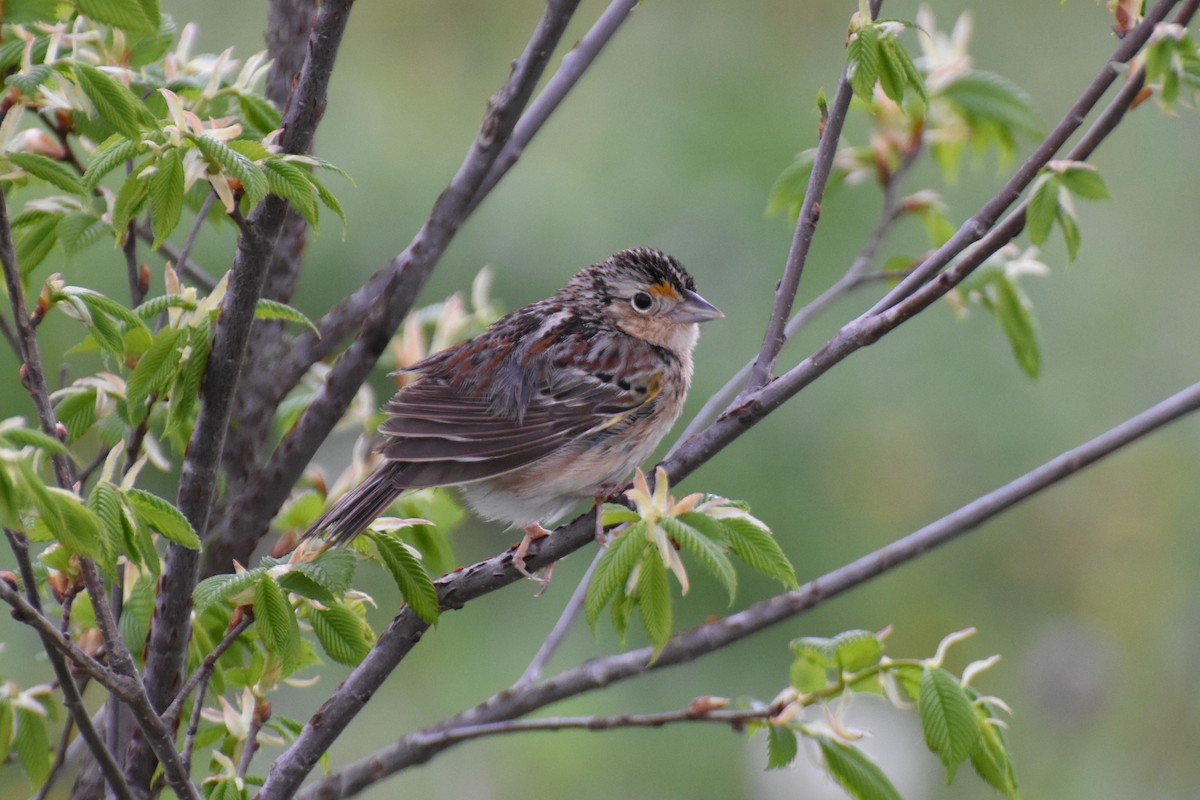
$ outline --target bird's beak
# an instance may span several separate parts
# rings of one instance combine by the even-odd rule
[[[672,310],[669,315],[673,321],[681,323],[697,323],[721,318],[725,315],[718,309],[694,291],[685,290],[683,301]]]

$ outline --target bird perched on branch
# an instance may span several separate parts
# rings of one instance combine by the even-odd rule
[[[695,291],[694,280],[677,260],[655,249],[626,249],[578,273],[555,295],[506,315],[477,337],[428,357],[407,370],[421,376],[392,397],[385,407],[387,418],[380,427],[383,465],[355,489],[343,495],[304,535],[325,536],[335,544],[345,544],[371,525],[405,489],[456,485],[473,511],[483,519],[504,521],[525,531],[513,564],[529,578],[524,561],[530,542],[548,534],[544,527],[570,512],[582,499],[608,496],[654,450],[681,412],[693,373],[692,352],[699,335],[698,324],[724,315]]]

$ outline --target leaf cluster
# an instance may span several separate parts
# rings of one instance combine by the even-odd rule
[[[958,677],[942,666],[948,647],[974,633],[968,630],[946,636],[934,657],[925,660],[893,659],[885,655],[884,635],[853,629],[832,638],[802,637],[790,643],[793,654],[789,685],[774,707],[768,730],[768,768],[788,766],[798,754],[798,737],[816,742],[828,773],[856,800],[901,797],[887,775],[854,744],[863,734],[847,727],[829,710],[829,703],[838,698],[841,710],[853,695],[864,694],[884,698],[901,708],[916,707],[927,747],[943,762],[949,784],[962,764],[969,761],[980,778],[1008,799],[1018,797],[1018,788],[1005,733],[1005,723],[993,714],[1008,707],[997,698],[983,696],[971,686],[972,679],[999,660],[995,657],[970,664]],[[812,705],[827,708],[824,722],[805,722],[801,713]]]

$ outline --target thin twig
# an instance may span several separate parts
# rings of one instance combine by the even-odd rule
[[[178,268],[189,262],[189,257],[200,232],[217,197],[215,191],[211,191],[205,198],[203,202],[183,247],[176,256],[174,260]],[[213,286],[208,288],[209,292],[215,285],[215,281]]]
[[[704,701],[709,698],[701,698],[697,705],[701,710],[691,707],[668,712],[603,716],[554,717],[525,720],[511,720],[442,729],[435,728],[412,735],[418,746],[434,748],[492,736],[515,733],[579,730],[593,731],[636,728],[659,728],[681,723],[713,723],[729,727],[737,733],[749,722],[766,722],[775,713],[776,709],[742,710],[719,708],[706,708]]]
[[[181,257],[184,254],[168,242],[161,242],[158,249],[159,254],[172,263],[177,271],[183,276],[205,291],[210,292],[216,287],[218,280],[202,267],[190,259]],[[142,226],[136,226],[135,231],[137,237],[147,244],[153,243],[154,239],[152,231]]]
[[[228,628],[221,642],[207,655],[198,669],[189,677],[163,714],[163,719],[169,726],[174,727],[189,696],[200,687],[201,692],[213,673],[217,662],[239,637],[254,621],[253,611],[248,607],[242,607],[238,620]]]
[[[864,245],[841,278],[798,310],[785,325],[783,335],[785,342],[790,340],[811,321],[849,293],[873,280],[864,278],[864,274],[876,261],[883,242],[902,216],[900,192],[904,179],[917,161],[923,149],[919,144],[909,150],[884,185],[883,201],[880,219],[868,236]],[[712,394],[682,432],[668,453],[669,458],[694,434],[713,421],[719,414],[728,409],[749,382],[757,357],[744,364],[722,387]],[[903,277],[903,273],[890,273],[894,279]]]
[[[1120,424],[1083,445],[1062,454],[1000,488],[926,526],[790,592],[757,603],[740,612],[674,636],[656,659],[651,646],[589,661],[529,686],[507,689],[484,702],[435,726],[432,732],[462,730],[514,719],[556,702],[654,671],[690,662],[810,610],[835,597],[975,529],[1006,510],[1046,490],[1105,457],[1200,408],[1200,382]],[[425,762],[456,742],[421,732],[404,737],[298,793],[297,800],[325,800],[350,796],[402,769]],[[568,531],[583,539],[588,535],[587,525],[573,525]],[[544,541],[552,542],[564,534],[562,529]],[[326,712],[335,698],[329,699],[321,711]]]
[[[593,575],[605,551],[600,549],[588,567],[553,627],[524,672],[512,687],[518,688],[531,684],[540,678],[547,664],[564,640],[583,609],[586,600],[587,590]]]
[[[135,229],[135,223],[131,220],[128,225],[125,234],[125,239],[121,249],[126,263],[127,278],[131,301],[131,307],[135,308],[141,304],[145,295],[141,286],[140,269],[137,254],[137,239]]]
[[[106,687],[119,680],[110,671],[81,650],[44,615],[38,595],[36,578],[28,552],[28,541],[23,535],[6,530],[6,535],[14,555],[25,591],[25,597],[0,580],[0,599],[12,606],[19,614],[19,619],[35,628],[42,640],[44,650],[51,664],[63,694],[63,701],[112,791],[122,800],[129,800],[131,794],[113,754],[109,751],[89,715],[70,668],[64,657],[64,653]],[[121,681],[120,686],[127,691],[134,689]]]
[[[779,355],[786,340],[784,327],[790,315],[819,217],[818,208],[830,175],[853,92],[848,71],[843,69],[815,155],[809,180],[800,210],[794,235],[781,280],[777,285],[773,305],[760,351],[751,370],[750,385],[755,388],[763,386],[769,382]],[[878,16],[883,0],[871,0],[869,6],[872,19]]]

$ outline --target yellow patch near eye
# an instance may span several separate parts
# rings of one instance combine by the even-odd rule
[[[674,287],[669,284],[664,282],[660,282],[649,287],[648,290],[650,294],[656,297],[674,300],[680,299],[680,295]]]

